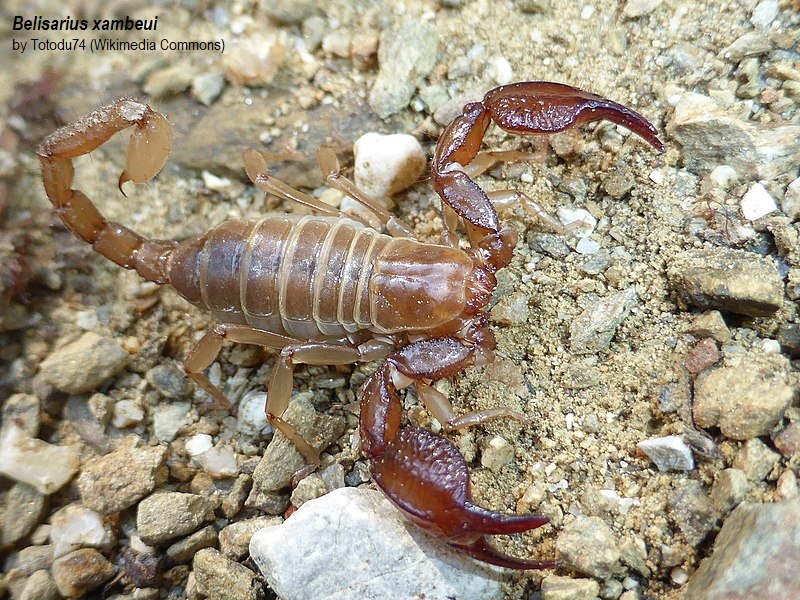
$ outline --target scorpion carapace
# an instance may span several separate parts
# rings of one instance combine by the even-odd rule
[[[134,127],[120,184],[145,182],[157,174],[167,159],[173,135],[167,119],[144,104],[124,98],[52,133],[38,148],[45,190],[65,226],[107,258],[153,282],[172,284],[189,302],[211,311],[220,323],[202,337],[185,360],[186,373],[223,404],[225,398],[204,374],[226,339],[280,350],[269,384],[265,409],[271,422],[298,447],[314,469],[320,449],[314,448],[282,417],[290,398],[295,364],[349,364],[359,361],[384,360],[360,390],[360,431],[363,454],[369,459],[375,483],[413,522],[481,561],[515,569],[538,569],[556,566],[556,560],[535,561],[513,558],[494,550],[485,535],[523,532],[546,524],[546,517],[497,513],[472,504],[467,463],[448,439],[416,427],[401,426],[401,404],[396,390],[412,385],[433,416],[450,430],[502,417],[527,418],[508,408],[494,408],[456,417],[448,400],[431,383],[492,360],[496,342],[484,310],[496,286],[495,272],[509,264],[517,238],[515,230],[500,227],[497,211],[515,204],[560,231],[564,227],[527,196],[515,190],[484,192],[472,178],[492,162],[491,155],[478,153],[489,123],[518,134],[550,133],[604,118],[630,129],[659,151],[665,150],[650,122],[630,109],[577,88],[549,82],[526,82],[495,88],[480,102],[470,103],[444,131],[433,156],[432,184],[441,198],[445,228],[442,246],[413,240],[410,230],[341,176],[334,152],[323,148],[317,156],[329,184],[355,198],[383,224],[384,234],[269,176],[263,156],[251,150],[244,155],[247,174],[259,189],[315,209],[317,216],[273,214],[256,221],[229,221],[200,236],[180,243],[146,239],[122,225],[107,221],[87,196],[73,188],[73,158],[93,151],[121,129]],[[461,250],[454,236],[461,217],[471,247]]]

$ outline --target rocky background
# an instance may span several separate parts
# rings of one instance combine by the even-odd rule
[[[75,36],[11,31],[13,16],[64,16],[62,3],[10,1],[3,7],[0,134],[0,554],[0,598],[369,598],[723,598],[738,590],[749,598],[800,598],[796,569],[800,532],[797,473],[800,457],[800,314],[800,55],[800,5],[794,0],[572,2],[565,0],[342,1],[188,2],[71,2],[73,18],[159,17],[158,32],[121,33],[119,40],[225,41],[225,51],[13,52],[12,40]],[[499,345],[496,363],[437,384],[460,412],[507,405],[531,415],[530,423],[496,422],[452,436],[471,465],[475,499],[497,510],[548,514],[551,526],[496,542],[515,556],[563,559],[556,571],[510,573],[481,567],[406,524],[372,487],[358,446],[356,390],[375,366],[299,368],[288,418],[323,452],[323,466],[292,490],[289,481],[303,460],[265,424],[261,408],[274,353],[229,344],[209,371],[234,405],[222,411],[185,379],[181,361],[212,320],[176,296],[114,266],[72,237],[52,215],[42,189],[34,149],[44,134],[122,95],[146,98],[167,115],[177,133],[171,160],[155,181],[121,195],[115,187],[126,149],[120,138],[76,162],[77,183],[108,215],[150,236],[182,240],[220,222],[289,208],[256,192],[246,180],[239,155],[252,146],[273,154],[275,175],[336,204],[342,197],[323,188],[313,154],[322,143],[347,155],[354,141],[367,132],[413,134],[429,157],[440,130],[464,104],[499,84],[536,78],[578,85],[637,109],[657,126],[669,150],[661,156],[620,127],[598,124],[544,139],[519,139],[492,130],[486,147],[530,152],[532,161],[500,165],[479,180],[486,189],[520,188],[565,222],[580,218],[588,225],[569,235],[553,235],[519,212],[505,218],[522,233],[513,264],[503,271],[491,312]],[[397,212],[422,239],[436,241],[442,228],[437,200],[422,174],[393,198]],[[412,393],[405,398],[408,421],[439,429]],[[381,150],[368,149],[358,159],[368,162]]]

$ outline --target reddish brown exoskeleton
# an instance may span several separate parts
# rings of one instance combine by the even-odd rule
[[[507,408],[490,409],[456,417],[449,402],[430,383],[494,359],[495,340],[484,310],[495,288],[495,272],[509,264],[518,237],[512,229],[501,228],[496,209],[516,204],[558,229],[559,225],[528,197],[514,190],[485,193],[470,177],[486,168],[492,158],[478,153],[487,127],[492,121],[506,131],[521,134],[551,133],[603,118],[627,127],[659,151],[665,150],[652,125],[640,115],[621,105],[570,86],[546,82],[526,82],[495,88],[480,102],[470,103],[442,134],[433,157],[432,181],[442,200],[446,232],[443,246],[413,240],[410,231],[341,175],[334,153],[324,149],[318,155],[329,184],[354,197],[379,219],[387,233],[380,232],[269,176],[263,157],[252,151],[245,154],[246,172],[259,189],[313,208],[318,216],[272,214],[256,221],[229,221],[183,243],[145,239],[123,225],[107,221],[84,193],[73,189],[73,158],[93,151],[120,130],[134,126],[121,181],[146,182],[160,171],[169,153],[172,135],[168,121],[145,104],[124,98],[52,133],[38,148],[45,190],[65,226],[105,257],[151,281],[171,285],[190,302],[213,313],[220,323],[203,337],[184,362],[187,375],[223,403],[226,399],[202,372],[214,361],[224,340],[260,345],[281,351],[269,384],[266,411],[273,425],[291,439],[312,465],[318,464],[318,454],[282,416],[291,398],[293,371],[295,364],[345,364],[373,360],[384,361],[362,387],[360,427],[363,454],[370,460],[373,479],[391,501],[413,521],[460,550],[486,562],[518,570],[554,567],[557,561],[530,561],[499,554],[487,541],[485,535],[523,532],[548,523],[546,516],[497,513],[472,504],[467,463],[450,440],[417,427],[402,427],[398,389],[412,384],[430,411],[446,428],[457,428],[501,417],[526,418]],[[461,217],[471,248],[460,250],[453,237]]]

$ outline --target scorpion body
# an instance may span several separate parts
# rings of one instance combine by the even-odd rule
[[[607,119],[630,129],[659,151],[665,150],[648,120],[626,107],[574,87],[548,82],[524,82],[493,89],[479,102],[470,103],[443,132],[433,156],[432,185],[441,198],[445,228],[442,245],[423,243],[410,237],[411,232],[341,176],[334,154],[322,149],[318,156],[328,183],[359,200],[386,229],[383,234],[270,177],[263,157],[251,150],[244,155],[247,174],[259,189],[313,208],[318,216],[270,215],[256,221],[230,221],[186,242],[148,240],[121,224],[106,220],[87,196],[73,187],[73,157],[91,152],[121,130],[134,127],[119,185],[146,182],[161,170],[169,153],[173,133],[166,118],[140,102],[124,98],[56,131],[43,141],[38,150],[46,194],[66,227],[105,257],[149,280],[173,286],[186,300],[212,313],[220,323],[201,338],[184,362],[186,373],[223,404],[227,400],[202,372],[214,361],[225,339],[280,350],[269,384],[265,410],[271,422],[299,448],[313,470],[319,455],[282,416],[291,398],[293,370],[296,364],[349,364],[359,361],[384,360],[361,388],[360,436],[376,485],[415,523],[479,560],[514,569],[538,569],[556,566],[557,560],[525,560],[499,553],[485,535],[524,532],[549,522],[545,516],[496,513],[472,503],[467,463],[448,439],[416,427],[401,427],[401,405],[397,390],[412,384],[431,413],[447,428],[458,428],[502,417],[527,418],[507,408],[490,409],[456,417],[449,402],[430,383],[492,360],[496,342],[484,310],[496,286],[495,273],[510,263],[518,234],[500,226],[497,210],[517,205],[559,230],[564,228],[528,197],[514,189],[485,193],[471,178],[491,164],[493,158],[478,152],[490,122],[515,134],[553,133],[589,121]],[[470,248],[460,249],[454,236],[459,222],[464,224]]]

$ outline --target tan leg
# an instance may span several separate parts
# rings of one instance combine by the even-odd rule
[[[184,369],[188,377],[192,380],[224,407],[228,407],[229,403],[220,389],[214,385],[202,371],[209,367],[217,357],[225,340],[241,343],[258,345],[274,349],[280,349],[297,342],[297,340],[250,327],[238,325],[220,324],[203,336],[197,343],[184,362]]]
[[[290,345],[283,348],[274,368],[269,385],[265,409],[268,419],[279,430],[296,446],[310,464],[314,466],[319,465],[319,454],[299,433],[294,426],[283,420],[282,416],[290,402],[293,383],[293,373],[296,364],[324,365],[343,365],[363,361],[368,355],[371,360],[376,351],[374,345],[367,344],[363,348],[343,343],[310,341]],[[388,346],[382,355],[388,354]]]
[[[340,191],[353,199],[364,207],[374,215],[386,229],[389,234],[396,237],[415,237],[410,228],[400,220],[395,217],[356,186],[354,182],[341,175],[341,171],[338,159],[334,151],[328,147],[320,147],[317,154],[320,169],[329,186]]]
[[[471,412],[458,417],[454,413],[452,405],[444,395],[430,385],[418,380],[415,385],[420,398],[433,416],[442,424],[445,429],[453,430],[485,423],[494,420],[504,418],[512,418],[524,423],[530,422],[527,415],[507,407],[500,407]]]

